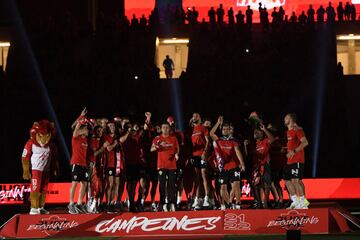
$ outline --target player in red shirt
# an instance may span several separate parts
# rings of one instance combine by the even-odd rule
[[[144,162],[142,148],[139,137],[137,131],[133,127],[131,123],[127,123],[124,127],[126,131],[123,136],[120,137],[120,140],[123,150],[126,168],[126,176],[127,184],[126,186],[129,203],[129,212],[135,212],[135,206],[134,202],[136,186],[139,180],[143,177],[142,173],[143,167],[145,163]],[[145,187],[143,185],[139,187]]]
[[[72,184],[70,188],[70,200],[68,208],[70,214],[86,213],[86,208],[82,205],[85,194],[87,183],[89,179],[87,166],[88,164],[88,156],[87,158],[88,150],[88,128],[87,121],[85,117],[87,112],[86,107],[82,112],[80,116],[76,121],[74,125],[75,125],[73,132],[72,139],[72,155],[71,159],[72,175]],[[80,182],[80,192],[77,203],[75,206],[73,199],[74,199],[75,191],[79,182]]]
[[[285,125],[288,129],[287,134],[287,164],[284,169],[284,177],[287,189],[288,189],[292,202],[289,208],[292,209],[307,209],[307,201],[305,197],[305,193],[302,181],[303,175],[305,158],[304,153],[304,148],[308,145],[308,141],[305,136],[303,129],[296,124],[296,115],[291,113],[290,113],[285,116],[284,121]]]
[[[116,201],[113,200],[117,194],[117,188],[115,180],[116,174],[116,153],[118,145],[117,135],[116,134],[116,130],[114,122],[108,122],[107,125],[106,132],[103,137],[103,142],[104,142],[103,146],[105,149],[105,174],[107,178],[106,198],[107,208],[106,210],[109,212],[115,212],[115,207]]]
[[[256,149],[254,155],[253,153],[255,167],[259,172],[260,176],[260,180],[259,184],[255,187],[254,191],[259,191],[260,196],[262,205],[264,208],[268,208],[269,196],[270,191],[271,187],[275,190],[273,194],[277,206],[278,205],[279,197],[277,193],[274,185],[271,178],[270,157],[270,151],[271,145],[274,141],[274,137],[266,127],[261,123],[259,124],[260,129],[254,129],[254,138],[256,141]]]
[[[88,212],[94,213],[98,212],[98,207],[101,203],[102,198],[103,194],[103,184],[104,186],[103,178],[104,170],[102,164],[102,154],[104,150],[103,145],[101,142],[101,138],[103,133],[103,128],[100,126],[95,126],[93,130],[93,134],[91,137],[89,145],[89,166],[90,184],[89,191],[88,208]]]
[[[278,131],[272,124],[268,124],[267,128],[271,131],[275,138],[273,143],[271,144],[270,153],[270,157],[271,161],[270,163],[272,180],[274,184],[274,186],[279,197],[279,201],[278,206],[275,206],[275,208],[282,208],[283,204],[283,191],[280,182],[282,178],[282,171],[287,161],[285,150],[286,143],[285,139],[279,136]]]
[[[193,158],[192,159],[195,170],[195,182],[194,187],[196,191],[196,196],[193,203],[192,207],[196,209],[200,209],[205,204],[208,208],[209,204],[210,188],[210,183],[207,170],[208,166],[206,159],[208,147],[210,142],[208,129],[202,124],[201,117],[199,113],[194,113],[192,119],[190,120],[190,124],[193,128],[191,139],[192,141],[193,152],[192,154]],[[205,197],[203,196],[205,192]]]
[[[209,133],[214,142],[214,148],[218,164],[219,172],[219,181],[221,185],[220,189],[221,199],[221,209],[223,210],[230,207],[231,201],[227,187],[230,182],[232,189],[236,199],[235,209],[240,209],[240,199],[241,195],[240,188],[240,183],[241,179],[240,174],[241,171],[245,171],[245,166],[242,154],[239,147],[238,142],[234,140],[231,136],[230,131],[230,124],[223,124],[223,118],[224,117],[220,116],[217,122]],[[222,132],[222,136],[220,139],[216,134],[216,132],[220,125]]]
[[[158,135],[161,134],[161,129],[156,130],[157,126],[152,128],[151,119],[152,114],[150,112],[146,112],[145,115],[146,119],[144,124],[143,141],[143,150],[144,158],[146,162],[146,174],[147,182],[146,191],[144,194],[144,198],[145,200],[150,191],[151,205],[151,210],[156,213],[157,209],[157,206],[155,202],[156,191],[157,189],[158,183],[157,160],[157,153],[150,151],[152,144],[153,139]],[[151,183],[151,188],[149,187]]]
[[[160,195],[160,204],[165,212],[168,211],[167,205],[165,199],[167,198],[170,205],[170,211],[175,211],[176,195],[176,174],[177,168],[176,163],[179,158],[179,146],[178,141],[176,137],[170,134],[170,126],[168,122],[164,122],[161,126],[162,134],[154,138],[151,148],[151,152],[158,151],[158,157],[157,166],[159,175]]]

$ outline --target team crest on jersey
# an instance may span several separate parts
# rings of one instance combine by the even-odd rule
[[[26,157],[28,152],[27,149],[24,149],[22,155],[23,158]]]

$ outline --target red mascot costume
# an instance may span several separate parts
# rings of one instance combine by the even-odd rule
[[[50,178],[50,172],[57,176],[59,167],[57,162],[54,157],[56,149],[52,142],[55,134],[55,130],[54,123],[50,122],[47,120],[42,120],[42,121],[34,123],[30,131],[30,138],[25,145],[22,156],[23,178],[25,180],[31,180],[31,191],[30,196],[31,206],[30,215],[39,214],[49,214],[49,212],[44,209],[45,202],[48,183]]]

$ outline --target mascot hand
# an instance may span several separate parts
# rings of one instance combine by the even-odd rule
[[[28,161],[22,161],[23,171],[23,179],[25,180],[29,180],[31,179],[30,168],[30,162]]]
[[[24,170],[23,173],[23,179],[26,180],[30,180],[31,179],[31,175],[29,170]]]

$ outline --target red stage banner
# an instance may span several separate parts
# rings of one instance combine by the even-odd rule
[[[353,186],[360,186],[360,178],[329,178],[327,179],[305,179],[303,180],[306,187],[306,192],[308,200],[327,200],[350,199],[360,199],[360,189]],[[0,185],[0,204],[23,204],[24,200],[24,196],[30,192],[30,183],[13,183],[7,184],[5,183]],[[63,183],[50,183],[48,189],[46,202],[50,204],[61,204],[68,203],[69,199],[69,191],[71,183],[67,182]],[[242,184],[243,186],[243,191],[242,200],[252,200],[250,193],[250,188],[247,184],[247,180],[243,180]],[[159,201],[159,194],[157,191],[156,200]],[[288,199],[288,195],[285,193],[283,198]],[[185,202],[186,199],[185,193],[182,197]],[[281,184],[285,192],[285,190],[283,181]],[[124,193],[123,200],[125,198]]]
[[[329,233],[329,212],[327,208],[320,209],[298,210],[241,210],[186,212],[188,211],[149,213],[150,212],[131,214],[133,213],[111,214],[78,214],[74,215],[68,214],[34,215],[17,215],[6,224],[0,231],[0,236],[5,237],[30,238],[59,237],[121,237],[128,236],[142,238],[155,237],[160,238],[187,237],[194,238],[204,236],[247,235],[256,234],[281,234],[290,229],[300,230],[304,233],[312,234]]]

